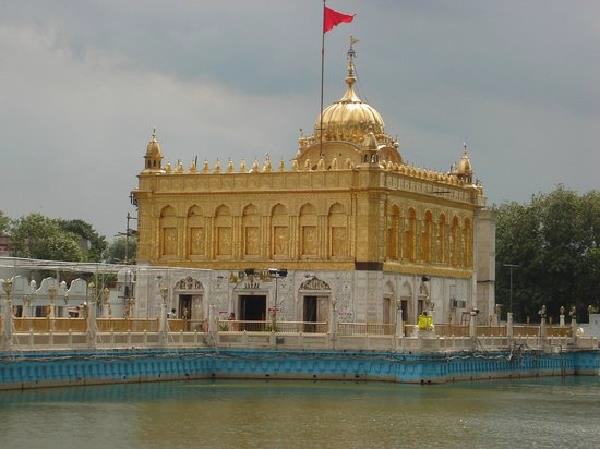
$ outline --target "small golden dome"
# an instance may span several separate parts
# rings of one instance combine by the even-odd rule
[[[472,169],[471,164],[468,153],[466,143],[464,147],[464,152],[458,164],[457,170],[457,174],[462,175],[471,175],[472,173]]]
[[[156,127],[153,132],[152,139],[148,142],[146,152],[146,157],[149,158],[155,159],[162,158],[160,148],[160,146],[156,138]]]
[[[380,135],[384,133],[384,122],[379,112],[361,100],[355,92],[353,86],[356,81],[352,59],[349,57],[348,66],[348,73],[346,79],[347,89],[345,95],[333,104],[323,110],[323,137],[325,141],[351,141],[360,142],[365,134],[372,132],[376,135]],[[319,115],[314,123],[315,136],[319,136],[321,127],[321,118]]]

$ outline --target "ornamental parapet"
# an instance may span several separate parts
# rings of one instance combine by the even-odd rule
[[[239,170],[235,170],[231,160],[227,161],[223,169],[219,159],[210,170],[207,160],[199,171],[193,163],[189,170],[184,170],[180,160],[173,170],[168,163],[165,172],[141,173],[139,189],[134,191],[134,195],[145,192],[157,194],[164,193],[181,193],[287,191],[346,191],[366,189],[382,189],[392,191],[405,192],[483,207],[485,202],[482,185],[468,183],[457,175],[387,162],[383,162],[374,166],[355,166],[347,161],[340,166],[334,162],[333,168],[325,169],[323,164],[317,164],[314,170],[309,163],[300,167],[293,159],[291,169],[287,169],[282,159],[275,169],[268,158],[261,168],[255,159],[249,170],[244,159],[239,163]]]

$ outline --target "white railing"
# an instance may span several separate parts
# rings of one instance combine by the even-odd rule
[[[286,321],[276,321],[274,324],[273,321],[243,320],[218,320],[218,328],[219,332],[239,332],[243,331],[250,332],[255,332],[296,333],[327,333],[327,322]]]
[[[338,323],[337,330],[337,334],[341,336],[366,335],[394,335],[395,331],[395,325],[387,323]]]

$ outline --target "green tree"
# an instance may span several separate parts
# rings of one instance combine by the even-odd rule
[[[105,253],[105,260],[109,263],[125,263],[127,258],[129,262],[135,260],[136,250],[136,239],[131,237],[130,236],[129,242],[129,246],[127,247],[127,239],[124,237],[119,237],[111,242],[108,247]],[[127,257],[126,259],[126,249],[128,248]]]
[[[103,253],[107,247],[106,237],[98,234],[95,230],[92,225],[80,219],[72,219],[70,220],[58,219],[57,222],[59,226],[62,230],[79,236],[86,249],[84,249],[84,260],[90,262],[100,262]]]
[[[547,194],[534,195],[527,204],[508,203],[501,205],[496,212],[496,296],[498,302],[503,302],[507,311],[510,307],[510,269],[504,264],[518,264],[518,268],[514,270],[513,309],[517,320],[524,321],[527,316],[536,321],[542,304],[546,304],[550,315],[557,318],[561,306],[577,305],[579,317],[587,317],[587,304],[600,304],[600,254],[600,193],[595,191],[580,195],[559,185],[555,190]]]
[[[3,212],[4,211],[0,210],[0,233],[6,232],[8,230],[10,221],[9,217],[6,217]]]
[[[11,246],[13,254],[18,257],[26,257],[55,260],[81,262],[84,258],[84,254],[80,244],[80,237],[76,234],[62,230],[57,220],[46,217],[36,213],[14,220],[11,224],[10,232],[11,238]]]

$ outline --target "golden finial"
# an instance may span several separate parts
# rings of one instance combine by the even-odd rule
[[[171,173],[171,163],[169,162],[168,161],[165,168],[165,172],[167,173]]]
[[[183,173],[183,164],[181,160],[179,158],[177,163],[175,171],[177,173]]]
[[[279,164],[279,170],[280,172],[284,172],[285,170],[285,163],[284,159],[280,159]]]
[[[221,161],[217,158],[214,169],[214,173],[220,173],[221,169],[220,162]]]
[[[253,162],[252,169],[251,171],[254,173],[256,173],[260,171],[260,169],[259,164],[257,159],[255,158]]]
[[[232,173],[234,169],[232,160],[233,159],[229,158],[227,164],[227,171],[228,173]]]
[[[311,163],[309,158],[308,157],[305,161],[304,166],[304,170],[310,171],[311,169]]]
[[[338,168],[338,161],[336,157],[334,157],[332,161],[332,168],[333,170],[337,170]]]
[[[208,161],[206,158],[203,162],[203,171],[204,173],[208,173],[209,171]]]
[[[265,156],[265,164],[264,162],[263,172],[271,172],[272,170],[272,162],[271,157],[269,153],[266,153]]]
[[[191,165],[189,171],[191,173],[196,173],[196,161],[194,158],[191,163]]]
[[[292,162],[292,171],[297,171],[299,170],[298,161],[297,159],[293,159]]]
[[[156,139],[156,127],[154,127],[153,130],[152,137],[152,141],[154,142],[158,141]]]
[[[318,163],[317,168],[319,170],[325,170],[325,161],[323,157],[321,157]]]
[[[240,162],[240,172],[246,173],[247,171],[246,160],[244,159],[243,158]]]

